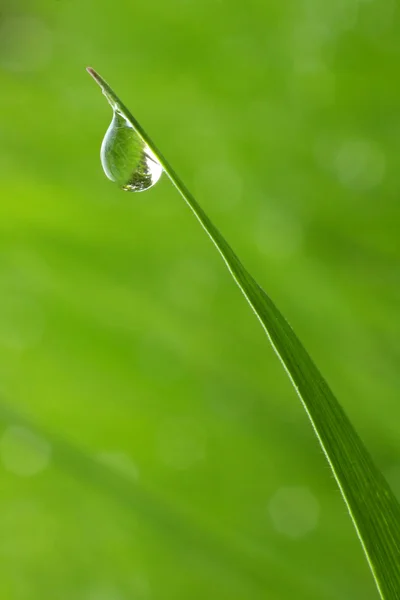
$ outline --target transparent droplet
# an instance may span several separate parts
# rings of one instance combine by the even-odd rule
[[[101,148],[101,161],[106,176],[126,191],[138,192],[147,190],[155,184],[161,178],[162,168],[150,150],[136,132],[132,126],[118,110],[114,110],[113,118],[104,138]]]
[[[102,77],[93,69],[88,66],[87,70],[101,88],[113,111],[112,121],[105,135],[101,148],[101,162],[106,176],[124,190],[135,192],[145,191],[157,183],[161,176],[163,168],[155,154],[154,146],[133,116]]]

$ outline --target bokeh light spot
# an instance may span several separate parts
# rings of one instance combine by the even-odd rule
[[[317,527],[320,511],[319,502],[311,491],[305,487],[281,487],[274,495],[271,499],[269,505],[269,514],[276,531],[284,535],[293,539],[297,539],[302,537],[309,533]]]
[[[48,466],[51,456],[51,445],[45,440],[26,428],[21,426],[10,426],[4,432],[0,440],[0,455],[2,463],[7,470],[17,475],[24,477],[28,477],[33,476],[41,472]]]
[[[337,151],[334,157],[333,167],[339,180],[344,187],[355,190],[364,191],[374,187],[380,184],[385,174],[386,161],[383,152],[379,146],[370,140],[353,139],[342,142]]]

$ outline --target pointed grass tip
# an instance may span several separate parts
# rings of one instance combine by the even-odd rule
[[[95,80],[98,83],[100,83],[100,78],[97,72],[91,67],[87,67],[86,70]]]

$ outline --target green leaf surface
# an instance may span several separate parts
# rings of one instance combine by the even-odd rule
[[[369,453],[339,403],[293,330],[268,296],[247,271],[224,238],[208,217],[168,162],[130,112],[104,80],[92,69],[87,69],[102,88],[105,95],[119,109],[157,159],[218,250],[237,284],[259,320],[301,400],[341,492],[361,542],[382,599],[393,600],[400,598],[400,506],[385,479],[375,465]]]

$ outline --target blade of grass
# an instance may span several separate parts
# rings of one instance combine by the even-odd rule
[[[100,75],[89,67],[87,70],[100,86],[110,103],[122,113],[158,160],[167,175],[196,217],[222,257],[229,271],[259,320],[296,391],[310,420],[345,502],[365,553],[379,592],[383,600],[398,600],[400,596],[400,506],[388,484],[374,463],[369,453],[337,400],[295,333],[269,297],[247,271],[219,231],[213,224],[164,156],[130,112]]]

